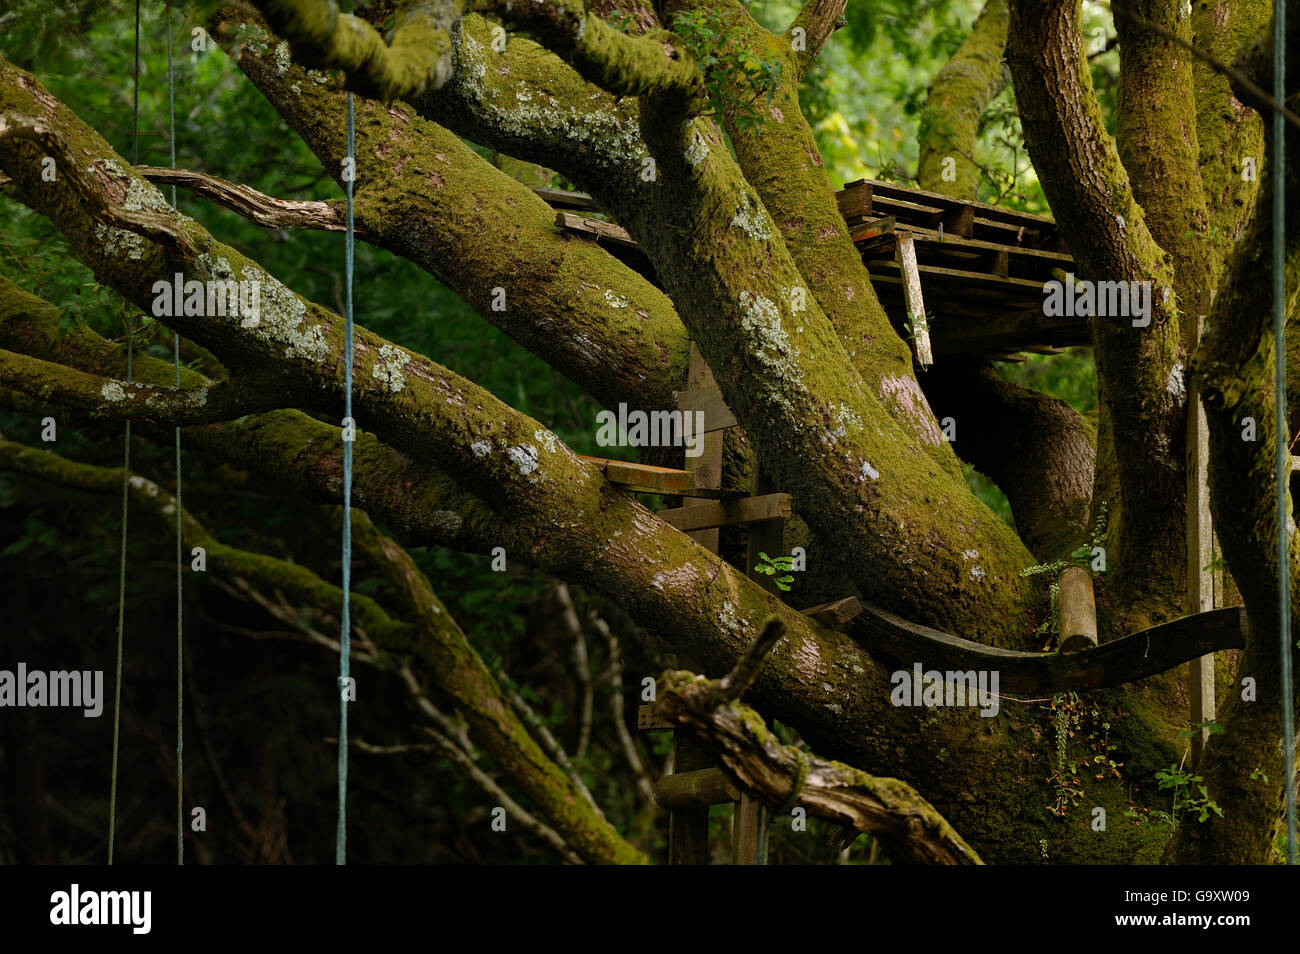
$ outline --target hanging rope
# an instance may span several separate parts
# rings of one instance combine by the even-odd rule
[[[116,823],[116,798],[119,755],[121,687],[124,635],[124,624],[130,461],[131,423],[128,419],[125,425],[124,440],[119,582],[113,725],[112,758],[111,765],[108,864],[112,866],[114,858]],[[139,85],[140,43],[140,2],[136,0],[133,87],[133,119],[132,164],[139,165]],[[133,321],[128,313],[125,321],[127,347],[126,380],[129,384],[133,379]]]
[[[1276,443],[1276,503],[1278,574],[1278,602],[1284,754],[1288,864],[1297,865],[1297,815],[1295,780],[1295,757],[1290,590],[1290,571],[1287,492],[1291,468],[1286,392],[1285,319],[1286,315],[1285,234],[1285,118],[1276,106],[1273,111],[1273,192],[1272,196]],[[1285,102],[1285,36],[1286,0],[1274,0],[1274,98],[1277,103]]]
[[[176,554],[176,627],[177,691],[176,728],[177,844],[177,865],[184,865],[183,752],[183,644],[182,640],[183,592],[181,430],[178,425],[174,428],[176,521],[175,532]],[[176,169],[176,142],[175,127],[172,10],[166,7],[170,164],[171,169]],[[180,372],[180,338],[178,333],[173,332],[174,384],[177,389],[181,387]],[[174,183],[171,187],[171,202],[173,209],[177,208],[177,192]]]
[[[347,689],[350,677],[350,625],[349,614],[351,537],[352,440],[344,439],[343,448],[342,602],[340,652],[340,718],[338,760],[338,819],[336,837],[336,865],[346,864],[346,806],[348,759],[348,706]],[[353,281],[354,259],[353,180],[355,176],[353,95],[349,91],[347,100],[346,155],[350,161],[344,166],[351,176],[345,175],[346,203],[345,262],[345,428],[352,422],[353,336]]]

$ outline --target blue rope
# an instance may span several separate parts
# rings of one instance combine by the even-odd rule
[[[1280,109],[1273,109],[1273,282],[1274,316],[1277,508],[1278,604],[1281,673],[1288,864],[1297,865],[1297,814],[1295,783],[1295,747],[1291,631],[1288,485],[1291,467],[1286,393],[1285,330],[1286,305],[1285,244],[1285,121]],[[1279,104],[1285,101],[1285,34],[1286,0],[1274,0],[1274,98]]]
[[[176,549],[176,582],[177,592],[176,615],[177,630],[176,643],[177,665],[177,764],[176,773],[177,795],[177,865],[184,865],[183,752],[183,644],[182,639],[183,595],[183,573],[181,459],[181,430],[178,425],[174,430],[176,488],[175,493],[176,519],[175,535]],[[170,167],[176,169],[176,152],[172,16],[171,9],[166,7],[170,159]],[[176,389],[180,389],[180,336],[173,332],[174,381]],[[171,186],[171,203],[174,210],[177,205],[176,185]]]
[[[119,601],[117,627],[112,752],[110,779],[110,806],[108,856],[107,863],[112,866],[114,859],[116,824],[116,803],[120,733],[120,713],[123,651],[126,572],[126,559],[130,473],[131,421],[125,423],[124,440],[122,498],[122,518],[120,540],[119,585]],[[140,50],[140,2],[135,0],[135,39],[133,85],[133,121],[132,164],[139,165],[139,72]],[[126,380],[129,384],[133,379],[133,323],[129,315],[126,320],[127,358]]]
[[[352,440],[343,440],[342,601],[340,652],[340,719],[338,759],[338,819],[336,837],[336,865],[346,864],[346,806],[348,759],[348,702],[346,694],[350,670],[350,626],[349,611],[351,544],[351,499],[353,455]],[[354,356],[353,303],[354,237],[353,182],[349,178],[344,182],[346,191],[345,276],[345,418],[352,419],[353,360]],[[352,159],[352,171],[355,178],[354,119],[353,95],[349,91],[347,98],[346,156]]]

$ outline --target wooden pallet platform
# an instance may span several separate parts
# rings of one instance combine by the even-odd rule
[[[873,285],[893,323],[911,340],[919,367],[927,367],[936,356],[970,355],[1000,360],[1023,360],[1021,352],[1050,354],[1091,343],[1086,319],[1050,319],[1042,314],[1043,284],[1075,269],[1051,218],[958,199],[895,184],[866,179],[851,183],[837,193],[837,205],[868,268]],[[632,237],[618,225],[577,213],[597,211],[588,194],[541,189],[535,192],[557,208],[557,227],[603,244],[616,256],[655,282],[654,270]],[[921,285],[909,287],[905,277],[914,258]],[[915,303],[923,298],[925,311],[934,321],[915,321]],[[734,421],[711,421],[710,431],[730,426]]]

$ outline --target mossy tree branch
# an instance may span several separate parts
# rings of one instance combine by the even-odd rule
[[[397,5],[389,42],[363,18],[340,13],[334,0],[259,0],[258,5],[274,32],[287,39],[296,59],[305,65],[324,69],[341,68],[348,74],[348,87],[361,95],[385,101],[417,95],[428,88],[439,88],[450,76],[452,68],[450,31],[465,10],[466,0],[402,0]]]
[[[1089,318],[1099,378],[1100,418],[1099,457],[1115,460],[1118,480],[1114,499],[1109,501],[1108,588],[1124,630],[1130,631],[1183,613],[1182,587],[1169,582],[1185,580],[1184,535],[1185,468],[1183,458],[1186,395],[1175,367],[1180,364],[1178,307],[1172,263],[1152,235],[1100,113],[1080,39],[1078,0],[1012,0],[1007,50],[1028,151],[1082,277],[1094,281],[1151,282],[1149,326],[1133,327],[1129,316],[1104,316]],[[1151,559],[1152,553],[1177,555],[1169,560]]]
[[[961,46],[936,74],[928,89],[925,105],[921,113],[918,135],[919,147],[918,182],[921,188],[964,199],[976,199],[981,174],[975,156],[981,116],[1007,82],[1003,62],[1009,16],[1007,0],[988,0]],[[949,168],[953,174],[951,179],[945,173]]]
[[[399,591],[407,619],[389,612],[376,599],[353,591],[350,601],[352,617],[381,651],[412,657],[438,690],[464,715],[477,742],[524,793],[564,839],[559,846],[592,863],[645,863],[645,856],[625,841],[586,799],[578,796],[566,774],[542,752],[509,706],[497,682],[424,576],[401,548],[378,532],[363,511],[355,514],[358,551],[404,585]],[[271,590],[279,590],[295,602],[332,611],[341,604],[342,591],[303,566],[224,544],[187,510],[181,509],[184,546],[205,548],[209,571],[219,576],[243,578]],[[122,485],[122,470],[77,463],[52,453],[0,439],[0,469],[83,490],[114,495]],[[176,499],[144,476],[132,475],[129,480],[134,507],[165,523],[176,518]]]

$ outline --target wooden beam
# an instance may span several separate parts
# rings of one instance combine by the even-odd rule
[[[575,209],[592,211],[596,210],[596,205],[591,195],[583,192],[570,191],[547,188],[534,188],[533,192],[554,208],[565,209]]]
[[[572,212],[558,211],[556,215],[556,224],[565,230],[591,236],[600,241],[606,241],[628,248],[639,249],[638,245],[626,230],[615,224],[578,215]]]
[[[1062,572],[1058,585],[1059,651],[1063,653],[1072,653],[1098,646],[1094,590],[1091,575],[1087,569],[1077,566],[1069,566]]]
[[[637,730],[673,729],[674,725],[658,715],[654,703],[638,705],[637,714]]]
[[[1186,535],[1189,612],[1204,612],[1214,607],[1213,570],[1206,569],[1212,559],[1213,538],[1208,486],[1209,446],[1208,426],[1199,391],[1193,384],[1188,390],[1186,433],[1187,514]],[[1193,727],[1214,719],[1216,714],[1214,658],[1211,654],[1190,660],[1188,673],[1189,717]],[[1208,728],[1195,729],[1191,739],[1192,766],[1198,765],[1209,737]],[[1192,320],[1191,336],[1193,349],[1201,334],[1204,314],[1194,314]],[[1203,296],[1202,307],[1208,310],[1209,300]]]
[[[865,180],[857,180],[848,184],[836,193],[836,199],[838,210],[845,219],[870,216],[872,212],[872,186]]]
[[[1079,691],[1112,687],[1163,672],[1211,652],[1245,647],[1245,611],[1238,607],[1212,610],[1174,621],[1071,654],[1022,652],[987,646],[908,621],[878,607],[864,603],[863,612],[853,620],[848,632],[870,653],[907,669],[920,662],[925,670],[999,671],[1000,691],[1041,697],[1064,691]]]
[[[654,795],[657,802],[664,809],[675,810],[733,802],[739,799],[740,793],[720,769],[714,767],[662,776],[654,785]]]
[[[903,278],[903,286],[913,353],[920,368],[928,368],[933,362],[933,354],[913,242],[910,232],[902,231],[897,234],[897,245],[896,250],[898,265]]]
[[[743,498],[732,501],[704,501],[697,505],[660,511],[656,515],[678,529],[684,531],[691,531],[735,525],[756,523],[762,521],[788,519],[792,514],[790,494],[778,493],[763,496]]]
[[[629,492],[720,499],[737,499],[746,496],[745,492],[740,490],[697,487],[695,474],[690,471],[659,467],[632,462],[599,458],[582,455],[583,459],[597,466],[610,482]]]
[[[681,391],[675,394],[678,409],[684,412],[704,411],[704,432],[710,433],[738,425],[738,421],[725,402],[719,388],[715,385],[711,387]]]
[[[861,613],[863,609],[859,600],[855,597],[848,597],[800,610],[805,615],[815,620],[820,624],[834,630],[839,630],[852,619]]]

